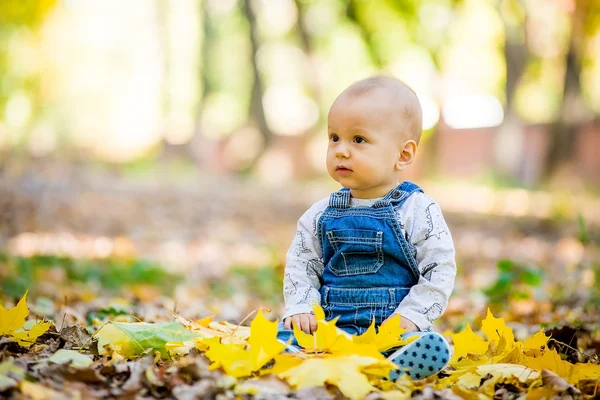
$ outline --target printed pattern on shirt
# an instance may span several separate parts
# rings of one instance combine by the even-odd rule
[[[438,263],[434,262],[434,263],[427,264],[421,273],[421,277],[422,276],[426,279],[431,282],[432,275],[434,270],[438,265]]]
[[[290,273],[286,273],[285,275],[284,282],[284,295],[287,296],[294,296],[298,291],[298,281],[294,281],[292,278]]]
[[[443,313],[443,309],[442,305],[438,303],[434,303],[431,307],[427,308],[423,313],[426,317],[428,321],[432,322],[439,318],[442,314]]]
[[[312,287],[311,289],[310,287],[306,289],[302,295],[302,297],[298,300],[297,304],[307,304],[309,301],[309,299]]]
[[[426,216],[428,227],[428,231],[424,239],[428,239],[432,237],[437,237],[438,240],[440,240],[443,233],[448,234],[447,228],[439,209],[435,203],[431,203],[426,210]]]
[[[300,231],[297,231],[296,235],[298,236],[299,240],[299,242],[295,249],[295,254],[296,256],[300,256],[305,253],[310,253],[312,252],[310,248],[308,247],[306,243],[306,239],[304,233]]]
[[[323,262],[320,258],[314,258],[306,261],[306,274],[309,276],[315,276],[317,277],[322,275],[324,267]]]

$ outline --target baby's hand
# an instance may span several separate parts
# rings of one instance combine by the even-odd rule
[[[317,323],[316,318],[313,314],[307,313],[302,313],[293,315],[285,319],[284,324],[285,329],[292,329],[292,323],[306,334],[310,334],[314,333],[317,329]]]
[[[406,330],[406,332],[417,332],[420,330],[419,329],[413,322],[402,316],[401,317],[401,321],[400,326]],[[388,319],[390,319],[396,315],[392,314],[391,316],[386,319],[383,323],[387,322]]]

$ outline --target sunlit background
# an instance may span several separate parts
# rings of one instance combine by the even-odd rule
[[[594,258],[581,235],[593,236],[600,225],[600,2],[587,0],[87,0],[1,0],[0,5],[0,173],[1,249],[27,258],[41,253],[91,259],[150,257],[173,269],[216,275],[237,265],[280,265],[293,233],[293,223],[309,204],[337,187],[327,182],[324,164],[327,110],[337,95],[352,82],[379,73],[391,74],[407,82],[416,91],[423,107],[425,132],[415,164],[407,177],[423,184],[450,217],[461,267],[480,262],[489,266],[506,257],[538,265],[576,268]],[[482,269],[459,283],[459,289],[484,286],[490,270]],[[574,278],[593,284],[593,274]],[[242,189],[232,182],[246,182]]]
[[[250,168],[269,179],[281,180],[323,172],[324,126],[328,106],[341,90],[354,81],[382,71],[403,79],[416,90],[423,106],[427,143],[435,151],[422,151],[425,164],[437,165],[420,173],[475,176],[490,172],[527,185],[535,185],[565,163],[580,171],[580,177],[598,186],[599,158],[585,149],[600,146],[597,119],[600,108],[600,22],[598,2],[582,0],[461,0],[415,0],[404,2],[377,0],[255,0],[104,1],[84,0],[5,1],[0,6],[1,29],[0,142],[3,152],[24,151],[37,158],[64,151],[112,162],[130,162],[143,157],[160,157],[169,146],[184,148],[183,155],[201,167],[238,171]],[[289,155],[289,141],[307,163],[298,171]]]

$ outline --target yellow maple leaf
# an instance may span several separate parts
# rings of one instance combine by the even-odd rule
[[[337,341],[344,336],[351,341],[351,336],[335,326],[337,319],[326,321],[325,319],[325,315],[323,310],[317,303],[312,307],[317,321],[317,331],[313,334],[306,334],[294,324],[293,325],[294,336],[301,347],[308,350],[329,351],[334,347]]]
[[[542,328],[537,332],[530,338],[524,341],[522,347],[525,349],[530,349],[541,350],[546,347],[548,342],[550,338],[545,334],[543,328]]]
[[[244,345],[238,344],[222,344],[217,336],[203,340],[203,342],[208,348],[205,354],[212,362],[209,368],[214,369],[221,367],[229,375],[237,378],[250,375],[252,371],[250,365],[251,363],[249,351],[246,350]]]
[[[382,324],[381,324],[376,332],[374,320],[368,329],[362,335],[354,337],[353,340],[357,343],[371,343],[381,352],[397,347],[405,345],[418,338],[415,335],[405,339],[400,336],[405,333],[405,329],[401,327],[401,318],[400,314],[396,314]]]
[[[405,331],[400,325],[400,316],[399,314],[387,321],[379,327],[379,331],[376,332],[374,321],[363,335],[351,335],[335,326],[338,318],[328,321],[325,320],[325,315],[323,309],[316,303],[313,307],[313,311],[317,320],[317,329],[315,333],[311,335],[303,332],[295,326],[293,327],[295,336],[299,345],[310,352],[327,352],[332,354],[343,355],[353,354],[371,357],[379,359],[383,359],[381,352],[394,347],[398,347],[406,344],[417,338],[416,336],[404,340],[401,336]]]
[[[476,355],[480,358],[470,357],[471,361],[464,363],[466,365],[489,363],[495,363],[520,362],[521,358],[521,342],[515,341],[513,332],[511,328],[507,326],[503,318],[496,318],[488,308],[486,317],[482,322],[482,330],[488,340],[485,340],[473,332],[469,323],[464,331],[452,335],[454,345],[455,345],[454,353],[451,359],[451,363],[456,369],[459,358],[469,355]],[[529,345],[535,345],[542,342],[541,336],[530,340]]]
[[[523,364],[524,358],[523,349],[519,346],[521,342],[517,342],[517,344],[509,351],[496,356],[491,359],[492,363],[504,363],[519,364]]]
[[[486,352],[489,346],[488,342],[473,332],[470,324],[467,324],[466,329],[457,334],[453,334],[452,338],[454,345],[454,352],[450,363],[452,363],[469,353],[476,354],[482,354]]]
[[[337,386],[344,395],[351,399],[361,399],[369,393],[378,389],[371,385],[368,377],[363,371],[368,368],[372,371],[384,371],[381,377],[387,376],[390,371],[396,368],[394,364],[387,360],[381,360],[370,357],[351,355],[346,356],[326,356],[314,357],[306,360],[299,365],[278,374],[278,376],[286,380],[297,389],[301,389],[310,387],[321,386],[327,383]]]
[[[270,360],[277,354],[281,353],[286,346],[277,340],[277,334],[278,330],[277,325],[277,321],[273,322],[270,321],[265,318],[261,310],[259,310],[256,316],[251,323],[250,328],[250,335],[249,339],[250,349],[250,353],[253,364],[252,366],[253,370],[257,370]]]
[[[480,385],[482,376],[474,372],[470,372],[463,374],[458,378],[457,383],[462,386],[469,389],[478,388]]]
[[[274,366],[269,369],[262,370],[261,373],[269,373],[277,375],[301,364],[305,360],[301,357],[305,355],[302,353],[289,354],[283,353],[274,356]]]
[[[563,360],[557,350],[547,348],[549,339],[541,329],[523,342],[515,341],[512,329],[506,326],[503,318],[495,318],[488,308],[488,315],[482,322],[482,330],[489,340],[485,340],[474,333],[468,324],[465,331],[452,335],[455,348],[451,363],[455,370],[450,377],[444,379],[445,384],[455,382],[462,376],[469,373],[475,373],[475,368],[484,364],[490,364],[492,369],[503,364],[510,364],[519,365],[538,372],[546,369],[566,379],[573,384],[581,379],[600,378],[600,366],[589,364],[573,364]],[[471,379],[470,375],[463,378],[464,382]]]
[[[489,342],[492,343],[497,341],[499,346],[504,338],[504,348],[500,347],[498,351],[509,350],[514,346],[515,342],[514,335],[512,329],[505,324],[505,320],[502,318],[495,318],[488,307],[486,318],[482,322],[482,330],[485,334]]]
[[[22,328],[25,322],[25,318],[28,316],[29,312],[26,302],[26,297],[28,292],[26,292],[20,300],[16,306],[8,310],[1,305],[0,306],[0,335],[6,335],[14,331]]]
[[[250,325],[250,336],[248,341],[248,345],[229,343],[223,343],[219,337],[208,338],[202,341],[208,348],[205,354],[213,362],[211,369],[222,367],[227,374],[237,378],[250,375],[261,368],[276,355],[282,352],[286,345],[281,343],[277,340],[277,322],[268,321],[264,316],[260,309]]]
[[[570,377],[573,369],[573,364],[561,359],[561,357],[555,349],[546,349],[533,356],[524,356],[523,365],[536,370],[540,371],[543,369],[547,369],[564,378]]]
[[[51,325],[51,323],[42,321],[34,325],[30,330],[24,331],[17,331],[11,333],[10,338],[15,341],[21,346],[27,348],[34,344],[38,337],[45,333]]]
[[[586,379],[600,379],[600,365],[587,363],[576,363],[573,368],[570,376],[568,380],[572,384],[576,384],[579,380]]]

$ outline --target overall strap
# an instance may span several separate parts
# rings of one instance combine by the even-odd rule
[[[409,181],[404,181],[394,189],[386,194],[383,198],[378,201],[372,206],[376,208],[384,207],[392,205],[397,205],[403,202],[410,197],[413,193],[418,192],[423,192],[423,190],[417,185]]]
[[[351,198],[350,190],[346,188],[343,188],[337,192],[331,193],[329,201],[329,207],[338,208],[350,208],[350,196]]]

